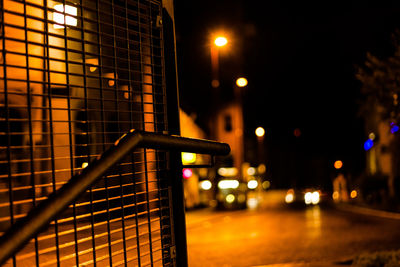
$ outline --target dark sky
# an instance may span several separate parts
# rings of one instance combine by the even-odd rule
[[[288,159],[305,158],[309,161],[331,162],[337,159],[343,159],[350,172],[358,174],[362,171],[364,158],[363,145],[365,137],[362,120],[357,116],[360,84],[355,78],[356,66],[363,63],[367,52],[383,57],[392,54],[391,35],[395,29],[400,28],[400,3],[384,1],[347,1],[341,4],[336,1],[238,1],[232,0],[200,1],[196,6],[193,1],[177,0],[175,4],[175,13],[177,37],[177,50],[181,100],[181,106],[189,113],[198,114],[198,121],[202,126],[210,109],[207,103],[212,95],[210,57],[210,34],[220,28],[231,33],[229,52],[220,55],[221,90],[227,90],[233,86],[234,79],[241,75],[248,77],[249,84],[244,93],[244,111],[247,137],[251,139],[255,128],[261,124],[267,131],[266,139],[269,153],[274,161],[284,169]],[[292,131],[298,127],[302,133],[301,138],[295,138]]]

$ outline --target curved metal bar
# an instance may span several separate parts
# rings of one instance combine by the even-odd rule
[[[19,250],[31,239],[42,230],[47,227],[50,222],[76,200],[111,168],[130,152],[137,148],[149,148],[162,150],[179,151],[217,155],[226,155],[230,153],[230,148],[228,144],[213,141],[180,137],[140,131],[132,130],[124,135],[110,148],[103,153],[100,158],[96,160],[83,170],[81,174],[74,176],[58,190],[50,194],[48,198],[35,207],[24,217],[11,226],[9,230],[0,237],[0,265],[4,264],[9,258]]]

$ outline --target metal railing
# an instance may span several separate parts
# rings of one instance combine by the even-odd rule
[[[218,155],[226,155],[230,153],[230,148],[228,144],[207,140],[186,138],[178,136],[167,135],[140,131],[132,130],[124,135],[110,148],[104,152],[100,158],[91,163],[78,175],[72,177],[69,181],[56,191],[49,195],[49,197],[31,210],[26,216],[15,223],[0,238],[0,265],[5,263],[8,259],[25,245],[32,238],[46,228],[49,224],[54,219],[71,204],[75,201],[98,180],[104,175],[123,158],[132,151],[137,148],[144,148],[174,151],[181,151],[205,154]]]

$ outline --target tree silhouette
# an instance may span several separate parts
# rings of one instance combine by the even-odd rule
[[[400,109],[399,105],[400,87],[400,30],[396,30],[392,35],[393,49],[393,54],[385,58],[380,58],[367,52],[367,57],[365,62],[362,66],[358,66],[356,77],[362,83],[361,92],[362,97],[360,105],[360,114],[364,119],[366,126],[366,130],[378,129],[378,123],[385,123],[390,126],[393,134],[393,126],[397,126],[400,121]],[[400,177],[400,139],[399,135],[393,135],[389,146],[380,146],[380,153],[391,153],[392,169],[388,178],[388,189],[391,197],[395,197],[396,193],[396,182]]]

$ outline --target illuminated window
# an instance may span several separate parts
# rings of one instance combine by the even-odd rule
[[[77,8],[69,5],[58,4],[53,7],[57,11],[53,13],[53,21],[58,24],[54,24],[54,29],[60,29],[64,28],[64,25],[71,26],[77,26],[77,17],[76,19],[77,13]]]

